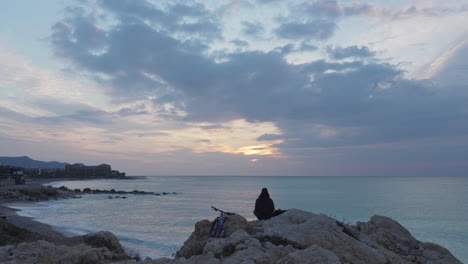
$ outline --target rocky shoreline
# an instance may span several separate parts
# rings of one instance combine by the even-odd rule
[[[130,256],[111,232],[100,232],[83,236],[69,237],[60,234],[46,225],[38,223],[30,219],[27,225],[18,225],[18,219],[26,219],[15,214],[13,209],[0,206],[0,263],[118,263],[122,264],[145,263],[164,264],[241,263],[247,264],[260,263],[318,263],[337,264],[341,263],[412,264],[457,264],[461,263],[446,249],[436,244],[418,241],[399,223],[387,217],[374,215],[368,222],[359,222],[355,225],[348,225],[330,217],[292,208],[283,214],[268,220],[250,221],[239,215],[228,216],[225,224],[226,238],[213,238],[209,236],[212,221],[203,220],[196,223],[194,231],[177,253],[173,259],[167,258],[141,260],[138,255]],[[63,187],[55,188],[34,184],[30,184],[22,187],[0,189],[0,203],[16,201],[36,201],[44,199],[76,198],[85,193],[139,194],[156,195],[156,193],[120,192],[113,190],[72,190]]]
[[[112,190],[105,190],[85,188],[83,190],[77,189],[72,190],[64,186],[57,188],[37,184],[35,185],[24,185],[0,188],[0,199],[12,199],[16,201],[41,201],[62,199],[79,198],[85,194],[117,194],[121,195],[125,194],[142,195],[154,195],[158,196],[163,195],[176,195],[176,192],[164,192],[160,193],[135,190],[131,191],[125,191],[110,189]]]

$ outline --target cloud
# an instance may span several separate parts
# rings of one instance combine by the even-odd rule
[[[140,137],[144,137],[161,136],[169,136],[169,133],[161,132],[141,132],[137,133],[130,133],[130,135],[132,135]]]
[[[286,136],[275,134],[264,134],[256,139],[259,141],[269,141],[281,139],[285,139],[286,137]]]
[[[405,79],[399,66],[376,60],[361,60],[374,57],[375,53],[365,46],[336,47],[326,49],[331,58],[344,61],[333,62],[323,59],[314,59],[303,63],[291,64],[285,58],[285,53],[298,50],[316,50],[307,40],[322,40],[330,38],[337,26],[334,20],[341,14],[363,14],[371,11],[363,6],[351,6],[355,9],[336,8],[333,1],[328,8],[323,0],[316,2],[315,11],[327,7],[326,18],[303,23],[285,21],[273,31],[280,38],[299,42],[288,42],[283,48],[269,51],[227,51],[214,55],[207,52],[207,41],[200,37],[191,42],[169,31],[177,20],[176,16],[189,11],[181,7],[159,9],[145,2],[121,2],[117,3],[104,1],[107,11],[117,19],[116,23],[106,28],[99,26],[97,20],[85,13],[57,23],[52,32],[51,45],[57,55],[69,61],[77,72],[91,76],[105,87],[111,87],[111,95],[118,97],[123,95],[130,100],[147,99],[157,111],[122,109],[118,112],[107,112],[123,116],[153,114],[173,122],[210,123],[196,127],[209,131],[222,127],[216,124],[237,120],[246,120],[251,124],[273,122],[281,132],[257,133],[256,140],[261,141],[281,141],[274,146],[287,155],[308,155],[312,157],[317,148],[361,146],[433,137],[461,136],[468,133],[466,121],[466,92],[451,85],[443,88],[429,81],[418,81]],[[84,114],[107,119],[104,113],[77,112],[60,118],[84,120]],[[215,21],[199,6],[200,13],[189,14],[209,21]],[[81,27],[86,28],[96,41],[85,40],[87,34],[75,32]],[[248,146],[246,150],[256,150],[264,147]],[[200,30],[187,34],[206,34]],[[95,49],[105,47],[101,52],[96,54]],[[145,19],[152,20],[149,25]]]
[[[375,54],[375,52],[370,51],[368,47],[365,46],[361,47],[355,46],[351,46],[349,47],[329,47],[328,46],[327,51],[331,58],[338,60],[342,59],[351,58],[362,58],[373,57]]]
[[[169,33],[183,33],[190,34],[191,37],[200,37],[205,41],[210,41],[214,39],[221,38],[221,32],[219,26],[219,22],[217,18],[213,16],[211,11],[207,9],[204,5],[196,3],[191,4],[187,4],[176,3],[172,5],[168,5],[164,8],[159,8],[145,0],[135,2],[130,0],[115,1],[109,0],[101,0],[99,3],[105,8],[113,12],[119,20],[131,22],[132,21],[141,21],[148,20]]]
[[[263,25],[259,22],[254,22],[244,21],[240,24],[242,24],[242,33],[247,36],[254,37],[260,37],[265,31],[265,29]]]
[[[447,50],[440,56],[433,61],[426,70],[428,77],[432,78],[442,85],[452,87],[459,87],[461,90],[468,82],[468,34],[465,34],[457,41]]]
[[[329,38],[333,35],[334,31],[337,27],[335,23],[331,21],[325,20],[315,20],[305,23],[293,23],[295,22],[281,24],[279,27],[274,30],[276,36],[280,38],[296,40],[301,39],[307,39],[324,40]]]
[[[316,18],[322,18],[337,19],[343,17],[361,16],[378,17],[389,20],[397,20],[406,19],[418,16],[431,17],[444,16],[459,13],[463,13],[468,11],[466,5],[454,4],[456,5],[438,6],[429,6],[424,3],[412,4],[407,6],[385,7],[370,3],[363,3],[358,1],[354,1],[349,4],[342,4],[335,0],[316,0],[314,1],[308,1],[300,3],[292,7],[292,10],[295,17],[302,18],[305,16]]]
[[[302,42],[300,46],[300,50],[303,51],[316,51],[318,48],[314,45],[312,45],[306,42]]]
[[[300,8],[302,13],[303,12],[309,15],[315,17],[337,17],[341,15],[342,14],[342,10],[341,8],[336,1],[330,0],[316,0],[318,1],[309,2],[305,2],[299,5],[298,8]]]
[[[281,0],[256,0],[257,2],[261,4],[265,4],[274,3],[279,1]]]
[[[250,44],[246,41],[237,39],[235,40],[229,41],[239,47],[248,47],[249,45]]]
[[[200,126],[201,129],[208,130],[220,129],[224,130],[229,129],[229,127],[222,125],[217,124],[213,125],[208,125]]]
[[[76,112],[69,114],[57,116],[51,116],[39,117],[36,119],[40,122],[44,122],[56,124],[60,123],[77,122],[91,123],[97,125],[107,124],[114,122],[110,115],[106,112],[98,109],[86,109],[84,110],[80,110]]]

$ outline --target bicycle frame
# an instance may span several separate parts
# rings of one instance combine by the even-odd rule
[[[226,212],[222,210],[216,208],[212,206],[211,206],[213,210],[220,212],[220,216],[216,218],[212,225],[212,226],[211,230],[215,229],[212,227],[216,226],[216,230],[214,230],[215,232],[211,236],[218,238],[219,238],[226,235],[226,230],[224,230],[224,226],[226,219],[225,215],[234,215],[234,213]]]
[[[221,235],[222,229],[223,231],[224,221],[224,214],[222,211],[219,217],[218,223],[215,235],[216,238],[219,238]]]

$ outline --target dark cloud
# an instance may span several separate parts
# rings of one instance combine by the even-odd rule
[[[316,20],[305,23],[297,23],[293,22],[281,24],[278,28],[277,27],[274,31],[277,37],[287,39],[298,40],[303,39],[307,39],[324,40],[330,38],[333,34],[337,26],[333,21],[325,20]]]
[[[140,1],[122,0],[115,1],[113,0],[100,0],[99,3],[117,16],[119,20],[127,22],[143,21],[148,20],[156,27],[169,33],[188,33],[192,38],[198,36],[208,41],[221,38],[220,26],[218,21],[204,5],[195,3],[188,5],[177,3],[172,5],[168,5],[164,8],[159,8],[145,0]]]
[[[354,3],[349,6],[344,6],[342,9],[343,15],[348,16],[355,16],[366,15],[370,14],[374,12],[375,8],[373,5],[365,3],[361,3],[357,2],[355,3]]]
[[[119,110],[118,110],[117,114],[121,116],[125,116],[140,115],[145,115],[149,114],[149,112],[145,110],[141,109],[136,109],[125,107],[127,108],[123,108]]]
[[[53,29],[51,44],[57,54],[73,63],[77,70],[93,76],[102,83],[113,87],[113,93],[131,98],[151,97],[156,108],[161,105],[170,104],[174,109],[160,113],[159,117],[176,118],[180,121],[201,122],[225,122],[243,118],[251,122],[265,121],[274,122],[283,131],[282,135],[262,135],[259,140],[284,140],[277,147],[287,153],[301,153],[297,149],[336,146],[353,146],[414,139],[418,138],[462,135],[468,133],[466,121],[466,90],[446,88],[442,90],[426,82],[406,80],[396,65],[359,59],[373,56],[373,52],[366,47],[329,48],[328,52],[335,59],[349,58],[348,62],[331,62],[320,60],[296,65],[290,64],[284,59],[284,54],[295,50],[292,45],[286,45],[280,49],[267,52],[253,51],[225,53],[215,58],[208,56],[203,47],[203,40],[187,42],[184,37],[178,38],[166,29],[173,25],[170,8],[161,10],[139,1],[103,1],[106,6],[118,20],[116,24],[105,30],[94,31],[96,21],[85,14],[56,24]],[[274,32],[281,38],[297,40],[314,39],[318,40],[330,38],[336,26],[333,20],[324,19],[303,23],[283,23]],[[60,118],[93,121],[106,118],[106,113],[78,112]],[[86,33],[76,34],[76,28],[86,27],[96,41],[85,41]],[[172,11],[180,15],[190,11],[179,7]],[[316,49],[308,44],[302,44],[300,49]],[[105,46],[105,51],[97,54],[92,51]],[[149,25],[142,20],[151,18],[155,25]],[[177,116],[177,110],[183,110],[186,116]]]
[[[370,51],[368,47],[364,46],[363,47],[353,46],[342,48],[344,47],[329,47],[328,46],[327,51],[331,58],[339,60],[341,59],[352,58],[362,58],[373,57],[375,54],[375,52]]]
[[[299,52],[297,53],[305,52],[309,52],[316,51],[318,48],[316,46],[308,44],[304,41],[299,45],[289,44],[275,48],[273,51],[277,52],[281,54],[286,55],[290,53],[292,53]]]
[[[263,25],[259,22],[255,22],[243,21],[242,24],[243,28],[242,29],[242,33],[248,36],[253,37],[258,37],[262,35],[265,31],[265,29]]]
[[[285,139],[286,137],[282,135],[274,134],[265,134],[257,138],[258,141],[270,141],[274,140]]]
[[[316,51],[318,48],[314,45],[312,45],[306,42],[302,42],[300,48],[301,51]]]
[[[317,17],[337,17],[341,15],[342,14],[342,10],[341,8],[336,1],[332,0],[316,0],[318,1],[309,2],[305,2],[297,6],[296,8],[300,9],[300,12],[303,12],[310,16]]]
[[[53,124],[67,123],[71,122],[90,123],[95,125],[99,125],[110,124],[114,122],[112,115],[104,111],[97,109],[87,109],[83,110],[80,110],[70,114],[61,115],[57,116],[48,116],[35,118],[40,122],[45,122]]]
[[[235,40],[229,41],[239,47],[248,47],[249,45],[250,44],[246,41],[237,39]]]
[[[306,1],[298,4],[291,7],[291,13],[288,18],[292,21],[303,21],[304,19],[308,21],[319,19],[327,19],[335,22],[339,19],[344,17],[361,16],[368,16],[391,20],[397,20],[406,19],[418,16],[430,17],[443,16],[467,12],[468,10],[464,4],[457,7],[447,8],[423,8],[413,5],[401,8],[395,7],[380,7],[376,5],[367,3],[362,3],[358,1],[354,1],[349,4],[340,3],[335,0],[316,0],[314,1]]]

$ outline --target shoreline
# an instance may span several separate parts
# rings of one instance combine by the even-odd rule
[[[61,228],[43,223],[27,216],[22,216],[17,213],[22,210],[9,207],[18,204],[22,204],[28,206],[35,206],[39,201],[34,201],[15,198],[0,198],[0,217],[4,217],[8,223],[12,224],[18,227],[23,228],[42,235],[51,240],[67,238],[76,235]],[[49,183],[56,181],[56,179],[35,179],[30,181],[29,181],[24,185],[18,185],[0,188],[0,190],[11,189],[24,189],[35,190],[47,185]]]
[[[49,241],[55,241],[73,237],[79,235],[59,226],[55,226],[44,223],[27,216],[22,216],[17,213],[22,210],[13,208],[16,205],[22,205],[22,207],[29,207],[40,206],[36,203],[52,200],[69,199],[76,199],[82,194],[93,193],[94,189],[89,192],[76,193],[72,190],[68,189],[63,189],[59,187],[51,187],[49,184],[53,182],[64,181],[112,180],[116,180],[110,178],[85,178],[87,177],[73,178],[68,177],[66,178],[45,178],[27,179],[27,182],[23,185],[16,185],[5,187],[0,187],[0,191],[11,190],[22,190],[36,192],[45,188],[50,188],[56,191],[59,191],[58,196],[45,196],[45,199],[33,200],[29,200],[17,198],[5,198],[0,196],[0,217],[4,218],[8,223],[18,227],[26,229],[34,233],[40,234]],[[146,176],[127,176],[124,178],[118,178],[117,180],[132,180],[146,178]],[[152,194],[150,193],[140,192],[140,194]],[[165,195],[170,193],[162,193]],[[107,193],[111,191],[104,191]]]
[[[26,216],[22,216],[17,213],[22,210],[9,207],[19,203],[28,206],[33,206],[39,202],[43,201],[52,200],[50,199],[34,201],[15,198],[0,198],[0,217],[5,217],[7,222],[18,227],[23,228],[42,235],[52,240],[62,239],[79,235],[71,232],[70,232],[63,228],[46,224]],[[36,190],[49,185],[50,183],[60,181],[72,181],[95,180],[103,180],[103,178],[41,178],[37,179],[28,179],[24,185],[17,185],[6,187],[1,187],[0,190],[6,190],[10,189],[21,190]],[[73,197],[59,197],[56,199],[64,199],[71,198]],[[130,180],[134,178],[129,177],[129,179],[123,179],[126,180]]]

